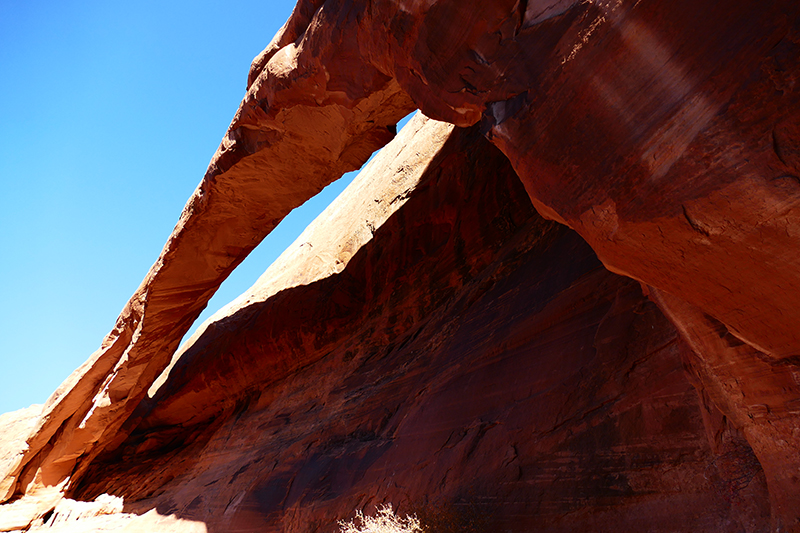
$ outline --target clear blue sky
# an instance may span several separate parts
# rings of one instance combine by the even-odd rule
[[[244,93],[249,65],[288,17],[295,2],[281,0],[231,1],[110,2],[89,0],[0,0],[0,285],[0,413],[44,402],[60,383],[96,349],[159,254],[189,196],[199,182]],[[244,291],[350,180],[344,178],[288,217],[224,284],[199,321]]]

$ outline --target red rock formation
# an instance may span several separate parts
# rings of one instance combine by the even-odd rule
[[[120,427],[168,363],[180,340],[223,280],[276,225],[289,212],[346,172],[360,167],[372,152],[391,140],[396,122],[414,108],[395,81],[371,67],[355,63],[331,77],[319,64],[327,55],[344,53],[347,44],[334,50],[326,39],[327,52],[321,53],[319,39],[325,39],[336,27],[323,28],[305,47],[285,46],[270,62],[261,79],[253,83],[199,186],[187,204],[165,248],[99,350],[55,392],[46,405],[41,421],[28,442],[28,452],[2,476],[12,480],[0,501],[10,498],[15,490],[29,491],[41,486],[55,486],[74,474],[78,457],[90,458],[116,437]]]
[[[20,454],[5,462],[0,500],[71,482],[73,492],[103,485],[90,471],[120,451],[148,445],[137,440],[163,423],[190,423],[173,430],[176,444],[216,433],[200,424],[235,404],[249,413],[248,393],[295,369],[280,362],[251,375],[223,357],[226,352],[205,335],[195,342],[199,368],[188,371],[178,362],[155,409],[145,399],[148,388],[167,365],[180,338],[221,281],[284,214],[391,138],[391,124],[413,107],[463,127],[476,123],[511,162],[535,208],[544,216],[572,227],[594,250],[608,269],[639,281],[681,334],[682,355],[701,397],[702,413],[716,453],[732,448],[731,469],[742,468],[742,479],[765,479],[769,487],[773,530],[800,530],[800,381],[798,377],[800,276],[797,271],[800,96],[797,87],[800,53],[800,4],[793,0],[764,3],[704,0],[552,0],[460,2],[301,0],[287,25],[252,65],[248,93],[206,175],[159,259],[102,347],[52,398]],[[329,356],[314,351],[332,341],[325,333],[282,330],[284,337],[271,339],[316,368]],[[219,363],[244,375],[229,396],[214,392],[204,371]],[[362,302],[350,302],[347,291],[330,289],[317,295],[334,307],[363,306],[358,317],[371,316]],[[430,287],[437,304],[438,286],[470,285],[465,272],[439,279],[433,262]],[[437,244],[435,230],[397,252],[401,258]],[[586,410],[604,406],[602,388],[590,388]],[[204,397],[205,408],[189,418],[180,408]],[[761,503],[748,503],[742,521],[761,515]],[[396,342],[404,330],[391,323],[384,344]],[[593,292],[595,312],[615,293]],[[310,312],[298,302],[287,304],[300,318]],[[590,272],[566,268],[575,284]],[[342,333],[355,326],[328,318]],[[162,434],[151,443],[163,453],[166,439]],[[744,435],[761,465],[753,466]],[[398,273],[391,287],[402,287],[407,279]],[[535,291],[523,278],[518,291]],[[637,299],[619,285],[626,302]],[[485,267],[501,258],[487,253]],[[283,301],[283,292],[265,302]],[[626,388],[622,397],[640,394]],[[526,312],[537,317],[536,303]],[[517,316],[504,318],[512,328]]]
[[[390,500],[402,512],[425,502],[457,509],[466,502],[489,521],[491,531],[674,530],[764,531],[770,509],[762,471],[746,441],[724,422],[707,423],[716,440],[709,441],[703,419],[715,417],[714,407],[704,407],[684,372],[676,332],[636,283],[603,270],[590,248],[575,233],[536,216],[507,160],[473,130],[456,130],[430,162],[405,160],[419,148],[411,145],[398,154],[396,165],[377,164],[358,190],[294,244],[308,259],[291,262],[299,275],[321,258],[314,252],[331,231],[361,214],[352,204],[403,203],[374,230],[341,270],[279,291],[270,275],[193,339],[153,398],[132,418],[126,441],[95,458],[69,497],[88,501],[105,492],[125,497],[128,514],[152,510],[219,531],[330,531],[354,509]],[[393,179],[406,179],[402,199],[382,191]],[[333,249],[344,255],[352,253],[340,240]],[[438,125],[431,123],[417,134],[423,138]],[[338,254],[330,254],[326,263],[335,265]],[[407,182],[413,168],[418,182]]]

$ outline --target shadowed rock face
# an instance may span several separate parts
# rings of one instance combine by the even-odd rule
[[[491,530],[673,530],[761,531],[768,522],[769,506],[763,472],[745,440],[700,399],[683,369],[680,342],[672,325],[643,295],[639,284],[606,271],[583,240],[570,230],[536,215],[508,161],[473,129],[454,131],[405,191],[402,206],[389,216],[338,273],[272,294],[267,276],[233,309],[207,327],[183,353],[152,401],[142,407],[126,441],[96,458],[69,496],[86,502],[103,493],[125,495],[129,514],[153,508],[215,531],[334,531],[336,521],[363,507],[390,500],[402,513],[426,502],[459,510],[464,504],[490,519]],[[340,227],[357,212],[344,204],[335,216],[316,223],[294,246],[315,249],[333,224]],[[357,198],[370,203],[392,201],[381,190],[396,170],[389,165],[389,173],[373,173]],[[417,138],[444,126],[429,121]]]
[[[689,434],[697,437],[701,421],[710,443],[679,454],[677,462],[694,472],[712,467],[735,495],[719,503],[720,485],[682,480],[650,492],[660,502],[687,486],[704,495],[679,506],[688,521],[694,504],[720,518],[698,529],[751,530],[764,522],[763,482],[768,486],[772,529],[800,530],[800,334],[797,201],[800,170],[800,26],[797,1],[751,2],[632,0],[545,0],[480,2],[301,0],[288,23],[252,64],[246,96],[206,174],[161,255],[100,350],[55,393],[18,453],[3,454],[0,501],[62,487],[79,496],[103,492],[103,468],[144,469],[131,450],[154,462],[215,440],[218,430],[280,401],[264,393],[304,373],[371,363],[377,376],[381,361],[415,361],[417,356],[397,347],[408,331],[450,308],[442,339],[461,339],[484,328],[520,327],[543,311],[537,306],[563,293],[564,316],[588,325],[598,369],[579,357],[527,357],[545,370],[552,359],[581,377],[572,383],[587,413],[605,417],[608,395],[635,398],[652,393],[615,376],[633,361],[673,361],[678,353],[700,398],[685,418]],[[548,297],[529,275],[518,277],[506,300],[528,294],[493,323],[492,304],[448,308],[490,265],[512,263],[482,230],[473,229],[451,244],[455,214],[442,215],[393,249],[400,225],[384,245],[366,243],[352,244],[350,256],[306,279],[308,293],[294,302],[292,283],[261,291],[258,304],[242,300],[185,349],[152,401],[146,393],[171,360],[178,342],[221,281],[288,211],[392,138],[394,122],[414,107],[461,127],[477,126],[510,162],[524,189],[503,181],[492,192],[512,210],[530,201],[542,216],[570,227],[584,240],[555,226],[515,224],[504,239],[530,239],[528,253],[544,258],[556,241],[565,247],[549,272],[565,276]],[[608,505],[608,525],[618,519],[605,484],[594,493],[592,478],[564,475],[558,470],[524,483],[542,493],[518,497],[556,531],[568,515],[577,529],[603,526],[601,509]],[[628,308],[632,325],[652,314],[651,335],[674,338],[660,349],[613,348],[605,357],[596,342],[605,322],[587,316],[614,312]],[[246,509],[269,507],[287,528],[305,528],[299,500],[286,497],[301,465],[285,471]],[[423,206],[384,211],[390,228],[398,218],[427,220],[447,204],[467,213],[469,197],[460,184]],[[472,130],[449,157],[468,157],[473,174],[483,176],[481,157],[493,160]],[[572,258],[590,257],[563,242],[588,243],[607,269],[637,281],[663,317],[627,282]],[[360,502],[386,497],[455,496],[444,489],[412,489],[408,480],[385,493],[362,489]],[[571,404],[569,394],[530,410],[529,438],[544,427],[573,427],[535,421]],[[421,310],[404,317],[408,270],[429,293]],[[437,344],[429,338],[442,378],[478,341],[450,353]],[[568,296],[572,287],[604,276],[610,279],[588,293],[586,314]],[[670,430],[646,424],[637,430],[665,436],[654,444],[663,463]],[[382,422],[369,430],[396,445],[401,426]],[[170,473],[143,484],[136,497],[156,498],[153,486],[174,484]],[[531,517],[510,504],[501,515],[512,530]],[[627,469],[633,461],[624,440],[598,437],[591,443],[623,450]],[[369,356],[339,346],[353,341],[388,350]],[[629,480],[618,490],[641,503],[647,500]],[[400,306],[394,323],[370,305]],[[394,262],[380,263],[373,248],[393,250]],[[504,340],[495,336],[488,360],[504,352]],[[503,397],[505,414],[520,400],[520,391]],[[573,491],[548,507],[561,482]],[[666,397],[643,399],[641,405],[672,406]],[[647,507],[618,516],[661,516]],[[635,341],[631,325],[613,346]],[[406,395],[425,380],[411,372]],[[562,349],[581,334],[566,327]],[[500,416],[486,399],[485,423]],[[603,428],[588,414],[571,421]],[[230,500],[232,509],[250,497],[248,490]],[[480,429],[478,443],[502,424]],[[482,311],[465,331],[469,309]],[[192,516],[182,504],[157,503]],[[368,335],[358,328],[372,321],[377,329]],[[541,459],[551,447],[527,450]],[[592,503],[570,508],[570,498]],[[552,392],[565,377],[542,387]],[[320,417],[341,416],[334,408]],[[653,375],[670,376],[666,366]]]

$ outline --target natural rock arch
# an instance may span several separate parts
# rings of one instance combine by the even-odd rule
[[[245,97],[206,173],[157,261],[101,347],[51,398],[23,453],[7,466],[2,498],[81,478],[82,469],[107,447],[125,437],[124,424],[169,361],[179,341],[225,277],[287,213],[343,173],[356,168],[393,137],[394,123],[414,108],[461,127],[481,123],[485,135],[508,157],[540,214],[573,228],[589,243],[609,270],[638,279],[686,340],[686,357],[701,390],[745,435],[764,468],[772,500],[775,527],[795,527],[800,517],[800,435],[797,431],[800,394],[797,359],[800,354],[798,246],[798,145],[800,34],[797,2],[787,0],[758,6],[750,2],[619,0],[466,3],[462,2],[301,0],[289,21],[252,65]]]

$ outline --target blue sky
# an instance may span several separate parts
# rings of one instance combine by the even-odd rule
[[[249,65],[290,15],[293,1],[143,1],[131,2],[0,0],[0,303],[0,413],[44,402],[56,387],[96,349],[158,255],[189,196],[200,181],[244,93]],[[223,285],[199,321],[244,291],[351,179],[351,175],[331,185],[322,194],[291,214]]]

